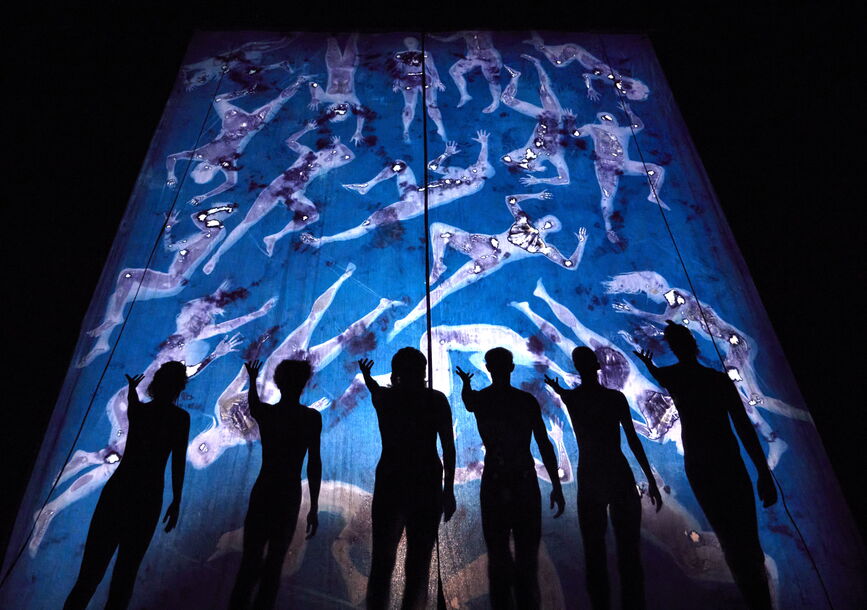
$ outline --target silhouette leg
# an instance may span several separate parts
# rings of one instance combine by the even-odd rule
[[[84,609],[101,581],[119,542],[119,526],[112,517],[114,513],[105,490],[94,512],[86,541],[79,574],[75,584],[65,602],[64,610],[71,610]]]
[[[610,597],[607,564],[607,555],[605,545],[605,533],[607,526],[607,513],[605,503],[586,497],[584,493],[579,493],[578,506],[579,525],[582,535],[585,559],[585,569],[587,586],[592,606],[596,610],[603,610],[610,608]]]
[[[408,520],[406,528],[407,541],[405,573],[405,584],[402,608],[407,610],[424,608],[426,603],[430,576],[430,566],[440,518],[440,511],[437,501],[433,499],[427,505],[415,510]]]
[[[133,591],[138,570],[152,538],[159,512],[157,512],[157,519],[150,519],[153,523],[125,523],[129,535],[120,542],[117,559],[113,574],[106,606],[106,610],[124,610],[128,607]]]
[[[623,609],[638,610],[645,608],[644,589],[644,577],[640,554],[640,536],[641,506],[639,496],[633,491],[629,496],[611,504],[610,509],[612,526],[616,542],[621,591],[621,603]]]
[[[241,563],[230,599],[230,608],[234,610],[245,608],[255,585],[263,559],[263,554],[267,539],[267,529],[266,520],[259,509],[256,499],[256,491],[255,486],[245,522],[243,547]]]
[[[489,603],[494,610],[507,609],[513,607],[512,588],[514,564],[509,543],[511,518],[507,517],[511,507],[503,502],[504,494],[501,487],[483,479],[480,500],[483,533],[488,553]]]
[[[257,610],[269,610],[274,607],[279,589],[283,563],[292,540],[297,520],[300,503],[300,497],[293,507],[287,507],[283,515],[287,515],[286,519],[274,527],[268,539],[268,545],[259,583],[259,588],[252,607]]]
[[[541,497],[534,471],[532,478],[528,477],[526,481],[526,488],[522,494],[516,498],[514,513],[515,517],[512,525],[515,551],[515,594],[518,610],[530,610],[539,608],[540,596],[538,578],[538,557],[541,534]]]
[[[368,609],[384,609],[388,607],[390,588],[390,582],[396,559],[397,549],[405,522],[405,517],[399,503],[399,499],[403,492],[402,489],[388,489],[382,484],[376,486],[371,510],[372,526],[372,550],[371,565],[366,598]]]

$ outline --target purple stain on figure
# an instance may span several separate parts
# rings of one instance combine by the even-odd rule
[[[375,349],[377,345],[377,340],[375,334],[369,331],[360,335],[351,337],[345,344],[345,349],[348,354],[353,355],[357,355],[369,353]]]

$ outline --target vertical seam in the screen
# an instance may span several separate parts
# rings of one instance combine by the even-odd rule
[[[698,294],[693,283],[657,193],[655,186],[649,176],[647,166],[632,119],[627,115],[630,130],[644,170],[644,174],[680,263],[689,286],[699,310],[702,322],[713,345],[724,372],[727,372],[724,359],[716,343]],[[789,520],[795,528],[821,587],[828,606],[833,610],[834,606],[822,575],[804,536],[788,507],[784,491],[773,471],[769,469],[770,474],[779,490],[784,510]],[[602,36],[598,36],[605,63],[609,70],[607,77],[613,79],[613,86],[615,93],[625,106],[625,94],[619,86],[619,80],[608,56],[604,41]]]
[[[73,440],[60,469],[33,520],[32,524],[18,551],[12,560],[6,572],[0,580],[0,589],[4,586],[21,557],[35,530],[36,524],[58,484],[63,472],[71,457],[82,432],[97,395],[131,315],[141,288],[141,285],[150,266],[174,210],[184,182],[190,171],[194,159],[192,151],[185,172],[176,187],[170,208],[165,215],[165,219],[155,239],[129,307],[98,379]],[[221,70],[220,76],[215,87],[214,92],[208,105],[192,150],[196,149],[205,130],[207,120],[213,105],[214,99],[218,94],[226,70]],[[68,396],[66,405],[67,409],[72,396]]]
[[[422,122],[423,130],[422,134],[423,148],[423,181],[425,264],[425,296],[428,370],[428,387],[432,388],[433,375],[432,348],[432,323],[430,277],[430,242],[428,184],[429,177],[428,172],[428,135],[427,131],[428,91],[426,67],[425,42],[426,33],[421,31],[421,63],[422,77],[421,81],[422,97]]]

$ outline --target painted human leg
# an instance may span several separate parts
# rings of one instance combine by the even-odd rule
[[[463,74],[472,70],[476,67],[477,62],[469,59],[463,58],[454,63],[449,70],[449,74],[455,83],[460,95],[460,99],[456,107],[460,108],[472,99],[467,90],[467,84]]]
[[[649,184],[649,190],[647,200],[655,204],[658,202],[661,207],[666,210],[670,210],[669,206],[664,203],[661,197],[661,191],[665,177],[665,172],[664,168],[658,165],[650,163],[645,164],[637,161],[627,161],[624,165],[623,170],[625,175],[634,176],[645,176]]]
[[[620,165],[609,162],[595,161],[594,166],[597,180],[601,194],[600,205],[607,237],[611,243],[619,243],[620,240],[613,228],[611,219],[613,212],[613,202],[618,188],[619,180],[618,175],[622,171]]]
[[[418,89],[414,87],[410,89],[402,89],[402,92],[404,100],[404,106],[402,112],[403,138],[403,142],[410,143],[409,129],[414,117],[418,94]]]
[[[426,89],[426,104],[428,115],[433,121],[437,128],[437,133],[445,143],[447,140],[446,131],[443,123],[442,116],[437,104],[437,92],[436,87],[432,86]]]
[[[292,220],[288,223],[278,232],[263,238],[266,249],[266,253],[269,257],[272,256],[275,244],[286,235],[290,233],[299,231],[318,220],[319,213],[315,205],[301,192],[296,192],[286,201],[288,209],[294,214]]]
[[[213,271],[216,265],[225,253],[241,239],[246,233],[275,207],[283,198],[272,192],[269,186],[256,199],[243,221],[232,230],[203,268],[203,272],[208,276]]]

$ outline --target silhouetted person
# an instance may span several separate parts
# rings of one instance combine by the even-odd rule
[[[396,559],[397,548],[404,528],[406,532],[405,580],[402,609],[425,608],[429,582],[431,557],[441,515],[447,522],[457,509],[454,495],[455,451],[450,407],[444,393],[425,387],[426,358],[417,350],[407,347],[399,350],[392,359],[391,387],[381,388],[371,375],[373,361],[363,359],[358,362],[377,414],[382,445],[382,453],[377,467],[372,506],[372,558],[367,593],[367,608],[381,609],[389,606],[390,583]],[[437,435],[442,446],[443,458],[441,463],[437,449]]]
[[[511,386],[510,379],[514,366],[512,352],[499,346],[485,353],[486,366],[492,377],[492,384],[479,392],[471,389],[472,375],[457,367],[456,371],[463,382],[462,399],[467,410],[474,414],[485,451],[484,467],[481,480],[480,501],[483,533],[488,553],[489,599],[494,610],[513,608],[534,609],[539,607],[538,554],[541,535],[541,497],[534,461],[530,449],[530,439],[534,436],[553,487],[550,497],[550,508],[557,507],[555,518],[563,513],[565,502],[559,477],[557,459],[542,418],[540,406],[534,395]],[[510,547],[510,537],[514,537],[514,557]]]
[[[106,606],[107,610],[127,608],[132,594],[137,572],[157,525],[162,506],[165,467],[170,453],[172,457],[172,481],[173,499],[164,516],[165,532],[171,531],[177,524],[182,494],[190,420],[188,413],[173,404],[187,383],[186,368],[181,362],[172,361],[164,364],[156,371],[146,393],[153,399],[147,403],[141,403],[136,389],[144,375],[126,376],[128,383],[128,413],[129,429],[124,453],[118,466],[102,491],[91,521],[78,578],[64,605],[67,610],[85,608],[103,577],[109,563],[117,549],[117,556]]]
[[[624,431],[629,446],[648,481],[648,495],[658,511],[662,508],[662,499],[647,458],[634,427],[626,397],[619,391],[604,387],[599,381],[600,364],[592,349],[581,346],[572,351],[573,362],[581,378],[581,385],[571,390],[560,387],[558,379],[545,376],[545,381],[563,400],[569,413],[579,450],[578,475],[578,514],[584,549],[587,588],[594,610],[610,608],[610,597],[605,536],[610,514],[616,544],[621,591],[622,608],[636,609],[645,607],[643,570],[640,555],[641,500],[631,468],[621,449],[620,427]]]
[[[698,364],[698,348],[692,333],[685,327],[669,321],[663,335],[678,361],[676,365],[659,368],[652,363],[653,354],[647,351],[634,352],[647,366],[650,373],[672,396],[681,420],[685,471],[693,491],[719,541],[734,579],[750,608],[763,609],[772,607],[758,531],[754,497],[749,476],[740,454],[738,443],[732,431],[731,423],[758,472],[757,491],[766,508],[777,501],[776,488],[756,433],[747,415],[736,387],[726,374]]]
[[[300,404],[300,397],[313,372],[310,364],[303,360],[283,360],[274,370],[274,381],[280,392],[280,399],[276,405],[260,402],[256,381],[262,364],[258,361],[245,363],[249,378],[248,402],[250,414],[258,424],[262,448],[262,461],[259,475],[252,489],[245,522],[242,558],[229,606],[234,609],[247,608],[257,581],[259,586],[252,606],[257,609],[273,608],[277,596],[283,563],[295,530],[302,497],[301,474],[304,457],[308,454],[307,473],[310,501],[306,530],[308,539],[315,535],[318,527],[318,505],[322,468],[320,452],[321,415],[318,411]]]

